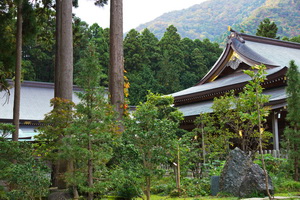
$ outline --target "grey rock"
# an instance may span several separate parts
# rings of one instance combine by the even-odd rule
[[[53,191],[49,194],[48,199],[49,200],[68,200],[72,199],[72,197],[69,193],[69,192],[64,190],[62,191],[56,190],[58,191]]]
[[[268,195],[266,190],[265,177],[264,171],[257,164],[253,164],[248,170],[246,175],[243,180],[239,189],[239,196],[242,197],[248,197],[254,195],[254,194],[266,196]],[[268,176],[268,188],[271,195],[275,194],[274,193],[274,189],[270,176]]]
[[[243,151],[238,148],[236,148],[230,152],[222,172],[220,178],[220,190],[221,192],[231,194],[235,196],[239,196],[239,188],[245,176],[248,169],[249,169],[252,164],[251,158],[244,153]]]
[[[265,182],[265,176],[263,170],[257,165],[253,163],[251,157],[247,155],[241,150],[238,148],[236,148],[230,152],[225,164],[225,165],[220,177],[220,190],[221,192],[233,195],[237,197],[246,197],[257,194],[262,194],[267,195],[266,187]],[[274,194],[274,190],[270,176],[269,179],[269,191]]]

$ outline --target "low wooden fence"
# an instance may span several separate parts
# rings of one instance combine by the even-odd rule
[[[279,158],[288,158],[288,154],[283,150],[263,150],[263,154],[270,154],[274,157]],[[257,153],[261,154],[259,150]]]

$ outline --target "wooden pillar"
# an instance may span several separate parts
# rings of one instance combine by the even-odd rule
[[[277,114],[278,113],[274,112],[272,114],[272,124],[273,140],[273,150],[279,150],[279,139],[278,124]]]

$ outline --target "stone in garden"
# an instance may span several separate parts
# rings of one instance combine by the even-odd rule
[[[59,191],[54,191],[49,194],[48,199],[49,200],[68,200],[72,199],[72,197],[69,193],[69,192],[64,190],[62,191],[57,190]]]
[[[239,196],[239,189],[248,169],[251,167],[252,163],[251,158],[238,148],[236,148],[230,152],[220,177],[220,191],[227,194],[231,194],[235,196]]]
[[[264,196],[268,196],[266,189],[265,179],[265,175],[263,170],[259,165],[255,164],[253,164],[248,170],[245,177],[244,178],[239,190],[239,196],[242,197],[248,197],[254,194],[258,194],[259,195],[263,194]],[[272,182],[270,176],[268,176],[268,187],[271,195],[275,194],[274,193],[274,190]]]
[[[251,157],[238,148],[236,148],[230,152],[225,164],[225,165],[220,177],[220,191],[224,193],[233,195],[239,197],[248,197],[261,194],[267,195],[265,181],[265,176],[263,170],[257,165],[252,162]],[[270,178],[268,175],[269,181],[269,188],[271,195],[275,192]]]

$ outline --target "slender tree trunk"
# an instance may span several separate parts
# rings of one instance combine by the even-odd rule
[[[114,105],[116,110],[119,114],[118,120],[122,120],[124,109],[124,70],[123,47],[123,0],[111,0],[110,21],[110,56],[109,79],[109,89],[111,101],[112,105]],[[120,126],[121,131],[123,131],[123,126]]]
[[[12,136],[12,140],[14,141],[18,141],[19,135],[19,128],[20,108],[20,103],[21,83],[21,72],[22,52],[22,25],[23,21],[22,12],[22,6],[23,2],[24,1],[20,0],[17,7],[17,23],[16,44],[16,57],[15,78],[14,98],[13,117],[13,123],[15,126],[15,131]]]
[[[146,192],[145,190],[146,195],[146,199],[149,200],[150,200],[150,194],[151,184],[151,180],[150,176],[147,176],[146,179]]]
[[[273,198],[271,194],[270,195],[269,187],[269,183],[268,185],[269,180],[268,175],[265,164],[263,155],[262,138],[263,131],[262,130],[261,116],[260,111],[260,107],[257,97],[258,99],[258,92],[256,88],[256,100],[258,116],[258,120],[259,136],[259,147],[261,155],[261,159],[264,173],[265,177],[265,181],[266,189],[269,199],[272,200]]]
[[[181,181],[180,170],[180,152],[179,145],[178,143],[177,156],[177,171],[176,169],[177,173],[177,187],[178,193],[180,196],[181,190],[181,186],[180,179]]]
[[[93,186],[93,162],[91,158],[89,158],[88,163],[88,184],[89,188],[92,188]],[[92,150],[92,148],[90,136],[89,135],[88,147],[88,151],[91,152]],[[88,192],[88,200],[93,200],[94,193],[92,192]]]
[[[61,96],[60,91],[60,87],[59,89],[60,84],[60,80],[61,78],[59,76],[60,65],[61,45],[61,20],[62,16],[61,7],[61,0],[56,0],[56,38],[56,47],[55,64],[55,68],[54,73],[55,73],[54,77],[55,87],[55,91],[54,95],[55,97],[59,97]]]

